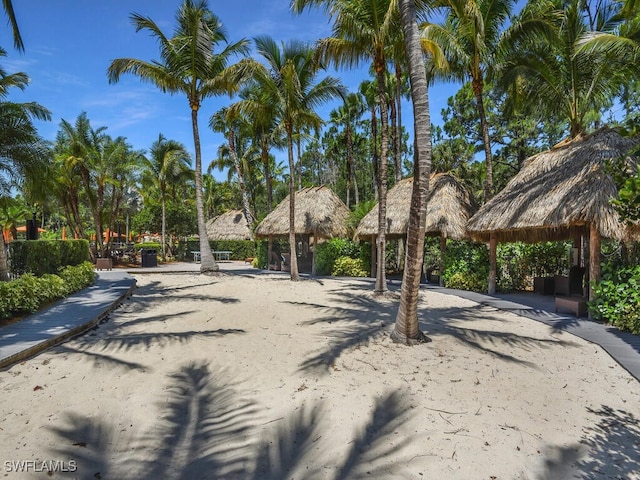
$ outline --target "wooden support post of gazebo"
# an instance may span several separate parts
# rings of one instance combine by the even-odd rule
[[[488,282],[488,294],[493,296],[496,292],[497,274],[497,236],[495,232],[490,232],[489,251],[489,266],[490,266]]]
[[[591,222],[590,225],[589,250],[589,279],[588,300],[592,300],[596,298],[593,289],[594,283],[600,282],[601,272],[600,258],[601,250],[601,235],[595,222]]]

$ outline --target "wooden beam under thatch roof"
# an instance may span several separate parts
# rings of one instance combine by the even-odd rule
[[[476,211],[477,207],[465,188],[453,175],[444,173],[438,173],[431,176],[430,180],[425,233],[431,236],[442,236],[446,238],[459,239],[466,237],[466,225],[471,215]],[[406,178],[397,183],[387,194],[387,224],[386,237],[392,239],[404,238],[408,227],[413,178]],[[378,210],[377,205],[360,221],[354,238],[359,239],[377,236],[378,230]]]
[[[346,220],[350,212],[344,203],[331,189],[325,186],[309,187],[295,192],[295,235],[316,235],[323,238],[343,237],[347,236]],[[285,237],[289,235],[289,196],[287,196],[275,209],[260,222],[255,231],[256,238]]]
[[[627,157],[628,152],[639,140],[621,137],[614,129],[604,128],[584,137],[580,137],[533,156],[527,160],[518,174],[511,179],[503,190],[483,206],[470,220],[467,226],[468,233],[476,240],[486,242],[493,234],[498,242],[524,241],[529,242],[570,239],[580,235],[588,235],[591,223],[595,224],[602,237],[621,240],[628,239],[632,232],[621,220],[609,201],[617,196],[617,188],[613,180],[606,170],[606,161],[625,157],[633,172],[637,171],[638,160]]]
[[[212,241],[233,240],[253,240],[253,235],[247,222],[246,218],[241,210],[231,210],[210,220],[206,223],[206,227],[208,239]]]

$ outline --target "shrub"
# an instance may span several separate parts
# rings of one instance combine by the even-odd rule
[[[85,240],[39,240],[35,241],[14,241],[9,245],[10,251],[10,257],[11,273],[15,275],[22,275],[26,273],[30,273],[36,276],[41,276],[45,274],[56,274],[59,268],[69,265],[77,265],[89,260],[89,242]]]
[[[348,257],[353,259],[357,259],[361,258],[360,246],[354,242],[350,240],[338,238],[333,238],[316,246],[314,251],[316,271],[317,275],[331,275],[334,270],[336,260],[341,257]]]
[[[640,265],[614,268],[610,265],[603,265],[603,271],[602,280],[593,286],[596,299],[588,303],[589,309],[594,319],[603,321],[607,321],[621,330],[629,331],[635,334],[640,334]]]
[[[40,277],[28,273],[15,280],[8,282],[0,282],[0,321],[17,316],[32,313],[52,302],[92,284],[95,279],[94,266],[89,262],[85,262],[79,265],[63,267],[59,275],[45,274]]]
[[[445,257],[444,261],[445,267],[442,273],[444,285],[451,288],[455,288],[478,291],[486,291],[488,287],[487,282],[489,270],[488,251],[485,245],[466,241],[448,241],[445,253]]]
[[[368,273],[364,268],[362,260],[358,258],[355,259],[347,256],[341,256],[336,259],[334,263],[334,267],[331,274],[335,276],[364,277],[368,277]]]

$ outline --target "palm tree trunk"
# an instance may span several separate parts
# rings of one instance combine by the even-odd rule
[[[0,226],[0,282],[4,282],[9,281],[8,260],[4,238],[4,236],[2,233],[2,226]]]
[[[202,169],[201,150],[199,132],[197,118],[198,110],[196,106],[192,106],[192,127],[194,140],[195,156],[196,205],[201,262],[200,273],[206,273],[219,272],[219,267],[214,258],[210,247],[206,230],[206,223],[204,215]]]
[[[267,213],[270,213],[272,210],[272,189],[271,180],[270,163],[268,145],[264,135],[261,142],[262,143],[261,150],[261,154],[263,165],[265,179],[266,183],[267,197]]]
[[[229,130],[229,143],[230,153],[233,161],[241,192],[244,215],[249,226],[252,231],[255,221],[253,214],[252,214],[247,191],[246,184],[243,173],[241,169],[235,146],[235,135],[232,129]]]
[[[428,90],[414,8],[414,0],[400,0],[400,8],[410,73],[414,115],[414,128],[416,139],[416,158],[414,162],[413,186],[407,240],[406,262],[403,275],[400,304],[391,338],[396,342],[410,345],[430,341],[419,329],[418,312],[418,302],[424,247],[425,223],[431,159],[430,117],[429,113]]]
[[[161,234],[162,248],[162,261],[166,263],[166,250],[165,246],[166,242],[166,209],[165,196],[163,192],[161,200],[162,214],[162,230]]]
[[[290,200],[289,219],[289,232],[290,254],[290,277],[292,281],[296,281],[300,280],[297,261],[295,229],[295,170],[293,150],[293,133],[291,128],[287,128],[288,144],[288,159],[290,172],[289,183],[289,196]]]
[[[491,145],[483,98],[483,83],[482,79],[474,79],[472,82],[472,86],[476,100],[477,109],[480,120],[481,135],[482,137],[485,154],[485,159],[486,175],[484,189],[484,203],[491,199],[493,191],[493,167]]]
[[[376,70],[377,74],[381,128],[381,144],[379,170],[378,185],[379,197],[377,249],[377,263],[376,282],[374,292],[376,294],[383,294],[387,291],[386,278],[386,263],[385,259],[386,247],[386,205],[387,183],[388,145],[388,123],[387,100],[385,81],[385,69],[384,62],[378,62]]]
[[[346,204],[347,208],[350,208],[350,196],[352,176],[353,165],[353,148],[351,130],[350,121],[348,121],[346,127],[346,141],[347,145],[346,166]]]

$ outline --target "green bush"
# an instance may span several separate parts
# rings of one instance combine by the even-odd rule
[[[568,250],[571,245],[571,242],[547,242],[531,244],[517,242],[513,243],[499,244],[497,250],[498,290],[503,291],[525,290],[531,286],[533,277],[547,277],[562,274],[568,272]]]
[[[486,291],[488,287],[487,285],[489,270],[488,250],[484,244],[475,243],[467,241],[448,241],[445,253],[444,263],[445,267],[442,273],[444,285],[447,287],[454,288],[477,291]]]
[[[12,241],[9,246],[10,270],[13,275],[22,275],[30,273],[36,276],[41,276],[45,274],[56,274],[60,268],[69,265],[77,265],[89,260],[89,242],[85,240],[38,240],[36,241]]]
[[[368,277],[368,271],[364,269],[364,265],[361,259],[357,258],[353,258],[346,256],[340,256],[335,261],[333,270],[331,274],[335,276],[364,277]]]
[[[13,317],[32,313],[52,302],[90,285],[95,281],[95,274],[93,265],[88,261],[76,266],[68,266],[61,269],[59,275],[45,274],[40,277],[28,273],[15,280],[8,282],[0,282],[0,320],[8,319]]]
[[[601,281],[594,285],[595,300],[589,302],[589,309],[594,319],[603,321],[607,321],[621,330],[629,331],[635,334],[640,334],[640,266],[613,267],[605,264]]]
[[[348,257],[354,259],[360,259],[363,265],[360,245],[350,240],[339,238],[333,238],[316,246],[314,251],[316,271],[317,275],[331,275],[334,270],[336,260],[341,257]]]

